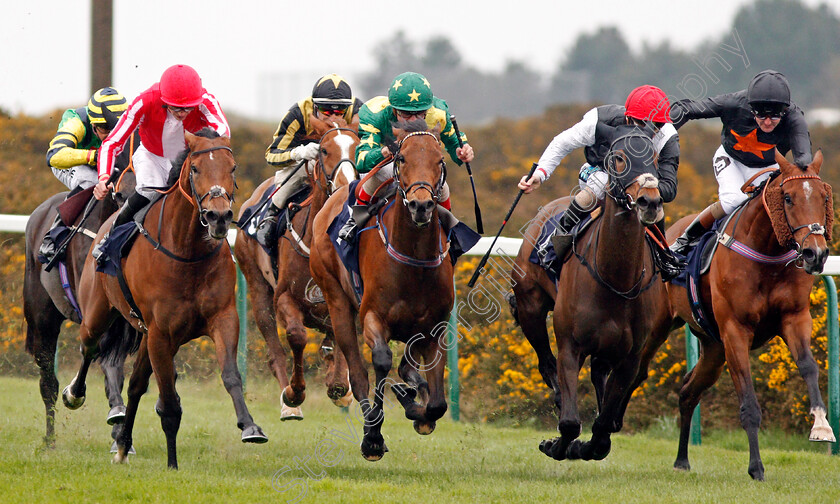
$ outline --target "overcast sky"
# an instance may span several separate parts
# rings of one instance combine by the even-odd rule
[[[466,63],[486,71],[499,71],[509,59],[521,60],[544,74],[552,74],[579,34],[608,25],[618,26],[633,50],[668,40],[674,48],[689,49],[703,41],[725,35],[738,9],[748,0],[652,0],[638,1],[616,0],[566,2],[558,0],[483,1],[441,0],[406,1],[382,0],[347,1],[149,0],[138,2],[114,0],[113,85],[130,99],[158,80],[163,70],[174,63],[186,63],[197,69],[207,89],[218,97],[225,111],[266,119],[279,119],[274,115],[308,93],[318,76],[333,71],[349,79],[373,69],[373,47],[402,28],[410,40],[424,42],[432,36],[448,36]],[[83,105],[89,96],[90,0],[4,2],[0,42],[4,75],[0,80],[0,106],[13,113],[41,114],[56,109]],[[804,0],[810,6],[827,3],[840,13],[840,0]]]

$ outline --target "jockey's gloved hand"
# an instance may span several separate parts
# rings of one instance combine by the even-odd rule
[[[293,148],[290,153],[290,156],[297,162],[313,160],[317,157],[320,148],[319,143],[313,142]]]

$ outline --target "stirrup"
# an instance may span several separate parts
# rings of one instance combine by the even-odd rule
[[[358,231],[356,223],[352,216],[350,218],[339,231],[338,236],[340,239],[348,243],[352,243],[355,242],[357,231]]]
[[[109,236],[111,232],[107,232],[103,237],[94,247],[91,252],[91,256],[95,259],[98,265],[103,265],[107,260],[107,256],[104,255],[103,247],[105,242]]]

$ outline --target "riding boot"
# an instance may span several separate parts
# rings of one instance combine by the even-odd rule
[[[551,239],[558,261],[562,264],[563,259],[571,246],[573,237],[571,233],[573,227],[585,217],[589,212],[580,206],[574,199],[568,208],[561,217],[557,225],[557,233]]]
[[[357,204],[352,206],[350,218],[339,231],[338,236],[341,240],[351,243],[355,241],[358,230],[370,219],[371,215],[369,204]]]
[[[52,237],[53,231],[58,227],[61,222],[61,216],[58,212],[51,226],[44,237],[41,245],[39,248],[39,254],[45,258],[47,263],[51,261],[56,252],[56,245]],[[85,189],[80,186],[75,186],[64,199],[66,200]]]
[[[257,241],[262,245],[266,247],[272,248],[276,246],[277,236],[277,228],[278,216],[281,210],[271,201],[264,217],[257,228],[256,237]]]
[[[712,226],[715,220],[712,210],[712,205],[703,210],[689,225],[670,247],[670,250],[674,253],[685,257],[691,249],[695,246],[697,242]]]
[[[94,247],[90,254],[99,262],[103,256],[102,247],[114,229],[123,224],[130,222],[134,217],[137,212],[148,204],[150,200],[144,196],[138,193],[134,193],[128,199],[119,212],[110,229]]]

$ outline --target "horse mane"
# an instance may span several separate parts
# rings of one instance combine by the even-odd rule
[[[778,180],[781,176],[775,175],[765,182],[765,187],[763,193],[763,199],[764,205],[770,219],[774,232],[779,243],[784,246],[790,246],[795,240],[787,221],[784,209],[784,204],[782,196],[782,181]],[[825,204],[826,225],[825,236],[826,241],[830,243],[834,217],[832,192],[830,186],[825,188],[829,196]]]
[[[190,152],[189,148],[186,148],[179,153],[172,165],[166,186],[171,188],[179,181],[182,168]],[[221,136],[218,132],[209,127],[205,127],[193,134],[196,136],[202,137],[210,139],[217,138]]]
[[[419,132],[424,131],[428,131],[428,125],[424,119],[416,119],[409,121],[391,121],[392,128],[403,131],[407,133]]]

